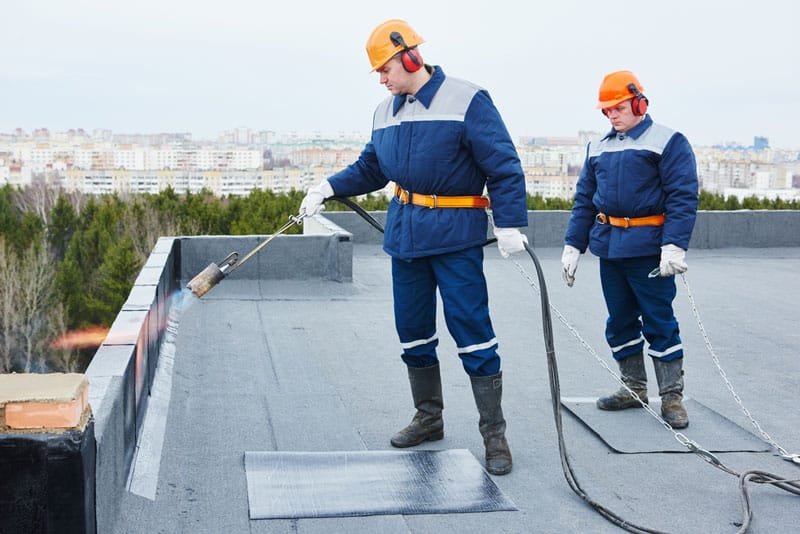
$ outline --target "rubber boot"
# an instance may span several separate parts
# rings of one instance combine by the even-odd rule
[[[682,363],[684,359],[680,358],[665,362],[653,357],[655,372],[659,387],[659,393],[661,397],[661,413],[664,420],[674,429],[686,428],[689,423],[688,414],[682,402],[683,397],[682,393],[684,386]]]
[[[393,447],[404,448],[414,446],[426,441],[432,441],[444,439],[442,418],[443,402],[439,363],[432,366],[421,368],[408,367],[408,375],[414,404],[417,410],[410,424],[392,436],[390,442]]]
[[[647,377],[644,362],[643,354],[640,352],[618,361],[622,381],[633,391],[636,393],[643,403],[648,404],[647,391]],[[596,404],[599,409],[616,411],[631,408],[638,408],[643,407],[627,389],[621,386],[619,390],[612,394],[598,399]]]
[[[496,375],[481,377],[470,376],[472,389],[479,415],[479,430],[483,438],[485,449],[485,462],[487,471],[494,475],[504,475],[512,471],[512,456],[505,436],[506,422],[503,416],[501,403],[502,395],[502,371]]]

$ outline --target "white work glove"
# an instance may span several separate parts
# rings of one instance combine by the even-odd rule
[[[324,209],[323,203],[325,199],[335,196],[335,194],[331,185],[327,180],[324,180],[317,185],[310,188],[301,203],[300,210],[300,215],[304,214],[307,216],[314,216]]]
[[[561,259],[563,270],[562,272],[564,280],[568,287],[572,287],[575,280],[575,275],[581,255],[580,250],[570,245],[565,245],[563,250]]]
[[[661,277],[673,276],[687,271],[688,267],[685,261],[686,251],[675,245],[671,244],[661,246],[661,253],[659,269]]]
[[[497,239],[498,248],[501,254],[504,258],[508,258],[511,255],[523,251],[528,241],[527,237],[517,228],[500,228],[494,227],[494,234]]]

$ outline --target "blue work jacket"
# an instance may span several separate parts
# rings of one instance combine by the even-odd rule
[[[609,259],[660,255],[662,245],[671,244],[687,250],[695,222],[698,203],[698,183],[695,157],[689,142],[682,134],[655,123],[648,114],[639,124],[624,134],[612,130],[605,137],[589,143],[583,168],[577,184],[574,204],[566,233],[565,242],[583,252],[588,248],[598,257]],[[595,220],[598,213],[616,217],[638,217],[665,214],[664,226],[615,227]]]
[[[486,91],[466,81],[449,77],[438,66],[433,68],[432,77],[415,95],[390,96],[379,105],[374,114],[372,136],[356,162],[328,179],[337,196],[355,196],[382,189],[390,180],[412,193],[446,196],[482,195],[486,186],[490,198],[495,225],[499,227],[527,227],[527,214],[524,176],[516,149],[498,112]],[[394,258],[409,259],[456,251],[485,243],[487,235],[487,216],[485,210],[478,208],[430,208],[403,203],[393,197],[388,209],[383,249]]]

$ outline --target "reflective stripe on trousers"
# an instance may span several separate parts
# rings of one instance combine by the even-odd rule
[[[490,376],[500,372],[500,359],[497,353],[497,343],[489,315],[487,287],[483,271],[483,247],[477,246],[465,250],[410,260],[392,259],[392,271],[395,323],[403,351],[402,360],[411,367],[425,367],[435,364],[438,360],[436,349],[438,342],[436,323],[437,287],[441,296],[446,325],[458,348],[459,356],[467,373],[474,376]]]
[[[620,360],[635,353],[642,352],[645,339],[648,344],[648,355],[668,361],[683,357],[683,352],[678,322],[674,315],[672,304],[676,294],[675,277],[661,277],[649,278],[648,273],[659,266],[659,256],[644,257],[609,260],[600,258],[600,273],[603,292],[609,315],[606,325],[606,338],[615,359]]]

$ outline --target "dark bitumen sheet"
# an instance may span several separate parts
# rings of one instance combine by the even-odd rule
[[[261,519],[366,516],[371,515],[509,511],[517,509],[503,494],[468,450],[448,450],[313,452],[245,452],[245,459],[250,519]]]
[[[598,409],[595,404],[596,398],[561,398],[561,404],[585,425],[615,453],[691,452],[669,433],[661,431],[661,423],[643,409],[630,409],[619,411],[606,411]],[[766,452],[770,450],[766,443],[735,423],[694,399],[684,398],[684,404],[690,417],[690,426],[678,431],[710,452]],[[649,404],[656,413],[660,413],[660,399],[650,399]]]

